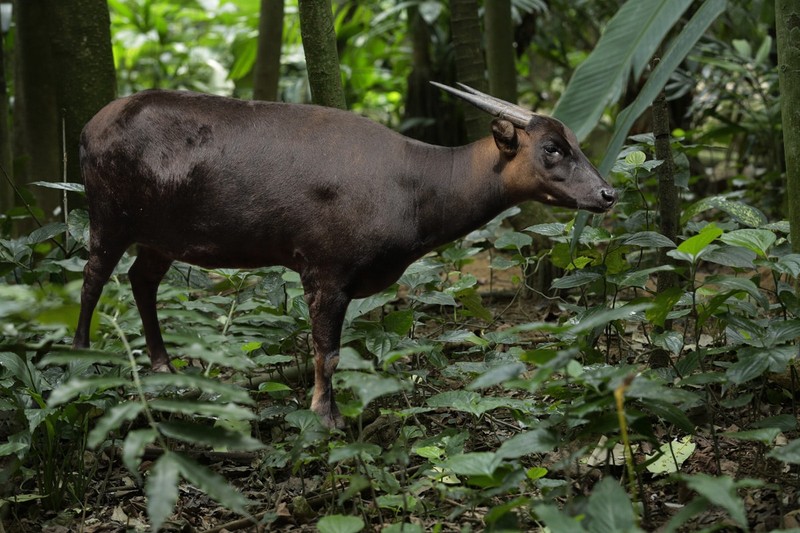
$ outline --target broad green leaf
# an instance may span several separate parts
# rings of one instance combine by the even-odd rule
[[[551,286],[554,289],[565,289],[579,287],[590,283],[602,278],[601,273],[583,270],[578,270],[571,274],[554,280]]]
[[[735,384],[741,384],[761,376],[770,367],[768,358],[756,356],[740,356],[739,360],[726,370],[726,375],[731,382]]]
[[[782,274],[788,274],[795,278],[800,277],[800,254],[787,254],[787,255],[780,257],[777,262],[772,265],[773,269]]]
[[[616,159],[625,142],[628,133],[635,122],[649,107],[671,78],[673,74],[716,18],[725,11],[727,4],[726,0],[707,0],[700,5],[692,17],[682,28],[680,33],[675,37],[655,68],[648,75],[647,80],[634,101],[617,116],[614,133],[605,151],[605,156],[598,167],[601,175],[607,175],[613,166]],[[582,97],[587,98],[594,90],[587,84]],[[685,220],[680,223],[685,226]]]
[[[386,377],[360,372],[350,371],[345,372],[337,373],[337,378],[343,386],[352,389],[361,402],[362,407],[366,407],[372,401],[382,396],[408,389],[407,383],[390,376]]]
[[[206,467],[182,455],[173,454],[174,460],[177,464],[181,476],[219,503],[241,515],[248,515],[246,508],[251,502],[243,495],[228,484],[224,477],[210,470]]]
[[[692,489],[712,503],[721,507],[726,510],[731,518],[742,527],[746,528],[748,523],[745,512],[744,504],[740,497],[736,494],[737,487],[733,480],[728,476],[712,476],[704,474],[696,474],[691,476],[686,476],[683,478],[686,484]]]
[[[492,314],[482,303],[481,296],[475,288],[471,287],[467,289],[458,291],[456,294],[456,299],[474,316],[486,322],[492,322],[493,318]]]
[[[126,437],[123,446],[122,454],[123,462],[131,473],[138,479],[140,479],[139,464],[145,447],[155,441],[158,436],[156,431],[149,428],[132,430]]]
[[[776,447],[767,454],[767,456],[786,463],[796,464],[800,464],[800,439],[794,439],[784,446]]]
[[[250,420],[255,418],[255,414],[251,411],[233,403],[221,404],[214,404],[200,401],[182,400],[155,399],[149,403],[152,410],[172,413],[176,413],[193,416],[202,416],[214,418],[224,418]]]
[[[702,212],[712,209],[716,209],[724,212],[734,218],[737,222],[750,227],[760,227],[764,225],[768,222],[767,217],[759,210],[741,202],[730,200],[721,196],[716,196],[701,199],[690,206],[683,212],[681,219],[681,225],[683,226],[692,218]],[[724,5],[726,2],[716,2]]]
[[[55,389],[50,396],[48,400],[48,405],[52,407],[61,405],[70,401],[77,396],[85,394],[91,394],[97,390],[105,390],[130,385],[130,380],[122,377],[106,376],[96,376],[88,378],[83,378],[77,377],[72,379]]]
[[[408,523],[397,523],[388,525],[382,529],[381,529],[380,533],[425,533],[421,525]]]
[[[178,498],[179,465],[174,459],[175,455],[171,451],[166,451],[151,467],[145,488],[147,499],[147,510],[152,531],[158,531],[164,522],[172,513]]]
[[[697,234],[684,241],[677,247],[677,251],[685,253],[693,257],[695,261],[700,253],[712,242],[719,237],[723,232],[722,230],[712,223],[706,226]]]
[[[502,463],[502,458],[492,452],[469,452],[456,455],[445,461],[444,466],[457,475],[472,476],[484,476],[491,477],[497,468]]]
[[[282,383],[278,382],[272,382],[268,381],[260,384],[258,390],[261,392],[271,393],[272,392],[280,392],[291,391],[292,388]]]
[[[769,230],[751,229],[741,229],[726,233],[720,236],[720,240],[730,245],[743,247],[755,253],[761,257],[766,257],[768,249],[770,248],[777,238],[775,233]]]
[[[643,73],[651,57],[669,31],[690,4],[692,0],[628,0],[608,23],[593,52],[575,71],[564,92],[553,111],[553,115],[561,120],[574,131],[579,140],[584,139],[596,125],[607,105],[617,100],[631,75],[636,79]]]
[[[711,250],[702,256],[705,261],[736,268],[752,268],[757,255],[748,249],[737,246],[724,245]]]
[[[494,246],[499,249],[518,249],[518,250],[531,245],[533,240],[531,236],[524,233],[511,231],[503,233],[495,242]]]
[[[558,441],[554,434],[544,428],[539,428],[518,434],[503,443],[496,452],[498,457],[505,459],[513,459],[528,455],[535,453],[543,453],[551,451],[558,445]]]
[[[722,436],[729,437],[734,439],[760,442],[766,445],[772,444],[777,436],[782,432],[780,428],[767,427],[758,429],[748,430],[733,432],[727,432],[721,433]]]
[[[241,387],[225,383],[217,379],[208,378],[201,375],[182,373],[166,373],[160,372],[146,375],[142,379],[142,383],[146,386],[169,387],[174,387],[180,389],[198,389],[202,391],[210,393],[223,402],[234,402],[249,405],[254,403],[247,390]]]
[[[27,360],[12,352],[0,352],[0,366],[5,367],[18,381],[22,383],[31,391],[38,391],[40,388],[40,372]],[[51,398],[47,404],[54,405]]]
[[[642,231],[629,236],[622,241],[624,245],[633,245],[645,247],[666,248],[675,248],[676,246],[674,242],[660,233],[649,231]]]
[[[566,230],[566,224],[560,223],[549,223],[545,224],[532,225],[524,229],[524,231],[550,237],[555,237],[562,236]]]
[[[670,265],[663,265],[640,270],[631,270],[618,275],[608,276],[609,280],[621,288],[632,287],[645,288],[650,279],[650,275],[663,271],[670,271],[674,270],[674,267]]]
[[[491,368],[486,372],[482,374],[466,387],[469,390],[473,390],[491,387],[498,384],[503,383],[520,375],[526,368],[524,364],[517,362],[513,362]]]
[[[366,298],[353,300],[348,307],[345,321],[349,322],[368,313],[373,310],[379,308],[396,299],[397,295],[396,287],[391,288]]]
[[[533,510],[541,521],[547,526],[548,530],[555,533],[560,532],[580,533],[585,530],[577,519],[570,516],[561,511],[554,505],[539,504],[533,506]]]
[[[691,435],[688,435],[679,440],[677,439],[661,445],[659,449],[661,455],[646,467],[648,471],[655,475],[664,474],[670,474],[678,471],[680,467],[692,454],[696,448],[696,444],[692,440]],[[648,461],[654,456],[647,456]]]
[[[30,233],[27,238],[27,243],[31,245],[43,242],[65,232],[67,229],[67,225],[61,222],[54,222],[56,223],[51,223],[37,229]]]
[[[646,160],[646,154],[638,149],[627,154],[625,158],[625,162],[629,165],[636,167],[643,165]]]
[[[636,520],[631,501],[616,479],[606,476],[593,489],[586,508],[586,524],[588,532],[597,533],[620,532],[632,531],[636,529]]]
[[[159,431],[165,436],[176,439],[195,445],[207,446],[217,450],[223,449],[228,450],[254,451],[265,448],[263,443],[247,434],[218,426],[210,426],[199,423],[176,421],[166,421],[158,423]]]
[[[331,464],[347,460],[357,456],[367,457],[370,463],[374,458],[380,456],[382,448],[375,444],[363,442],[354,442],[331,449],[327,463]]]
[[[316,526],[320,533],[356,533],[362,530],[365,526],[363,519],[355,516],[335,515],[329,515],[320,519]]]
[[[135,401],[125,401],[112,407],[100,418],[88,436],[87,445],[91,448],[95,448],[103,442],[107,438],[108,433],[120,427],[123,422],[133,420],[142,411],[144,407],[142,403]]]

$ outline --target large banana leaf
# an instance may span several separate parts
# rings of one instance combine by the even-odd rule
[[[684,27],[680,34],[676,37],[656,68],[652,72],[634,101],[619,114],[616,121],[614,133],[601,163],[598,168],[602,175],[606,175],[612,167],[632,125],[641,114],[645,112],[668,81],[671,75],[711,24],[727,7],[727,0],[706,0]]]
[[[552,114],[573,129],[579,139],[583,139],[597,124],[606,106],[619,98],[630,74],[637,78],[642,74],[650,59],[669,30],[677,21],[693,0],[628,0],[609,22],[596,47],[585,61],[577,68]]]

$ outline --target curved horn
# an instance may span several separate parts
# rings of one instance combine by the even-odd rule
[[[458,97],[470,103],[479,109],[499,118],[507,120],[518,126],[523,127],[527,126],[534,115],[532,112],[518,106],[481,92],[462,84],[458,85],[464,89],[464,91],[441,84],[437,82],[431,81],[430,83],[437,87]]]

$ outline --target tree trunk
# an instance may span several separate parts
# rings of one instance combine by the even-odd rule
[[[489,93],[508,102],[517,103],[517,78],[514,46],[511,0],[492,0],[484,3],[484,17],[486,41],[486,61],[488,69],[489,83]]]
[[[776,0],[775,9],[779,80],[780,87],[784,150],[786,166],[788,214],[793,252],[800,253],[800,4],[795,0]]]
[[[64,172],[63,161],[66,156],[66,176],[69,181],[80,182],[78,145],[81,130],[96,112],[115,97],[116,82],[111,43],[109,10],[105,0],[18,0],[15,5],[17,20],[17,63],[15,121],[17,182],[22,184],[33,181],[61,181]],[[34,191],[48,216],[61,203],[59,195],[42,189]]]
[[[481,32],[478,15],[478,0],[451,0],[451,27],[457,76],[459,81],[476,89],[488,93],[488,86],[485,76],[485,63],[481,43]],[[491,118],[484,112],[466,103],[462,103],[465,124],[468,141],[472,142],[488,135],[490,131],[489,125]]]
[[[306,61],[312,100],[315,104],[346,109],[346,103],[340,73],[335,31],[334,30],[330,0],[299,0],[299,10],[301,33]]]
[[[680,208],[677,191],[674,181],[674,164],[671,151],[670,138],[669,110],[666,98],[666,94],[662,91],[652,105],[653,131],[655,139],[655,157],[664,162],[655,169],[658,177],[659,227],[658,231],[664,236],[675,242],[677,241]],[[662,271],[657,273],[657,291],[660,293],[678,284],[678,279],[675,271]],[[659,252],[659,264],[668,264],[672,262],[664,247]]]
[[[256,62],[254,68],[253,98],[259,100],[276,101],[278,97],[284,12],[284,0],[261,0],[258,43]]]
[[[16,204],[13,188],[9,180],[13,180],[13,174],[11,148],[12,144],[11,135],[11,128],[9,110],[9,104],[6,81],[6,71],[4,47],[4,35],[0,32],[0,168],[0,213],[4,212]]]

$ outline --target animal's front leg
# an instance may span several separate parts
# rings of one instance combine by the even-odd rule
[[[332,377],[338,363],[341,332],[349,298],[338,290],[306,284],[306,298],[308,302],[311,320],[312,336],[315,355],[315,385],[310,409],[319,415],[324,425],[330,428],[344,428],[344,422],[335,401],[332,383]]]

